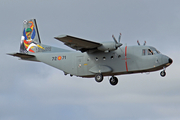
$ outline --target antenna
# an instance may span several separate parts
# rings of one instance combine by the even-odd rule
[[[144,47],[146,45],[146,41],[144,41]]]
[[[140,46],[139,40],[137,40],[138,45]]]

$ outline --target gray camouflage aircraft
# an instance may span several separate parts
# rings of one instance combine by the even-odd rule
[[[23,60],[42,62],[63,71],[65,75],[70,74],[70,76],[87,77],[87,78],[94,77],[97,82],[102,82],[104,76],[112,76],[110,79],[110,84],[115,86],[118,82],[118,78],[114,76],[117,75],[138,73],[151,72],[161,70],[160,74],[163,78],[166,75],[165,68],[172,64],[173,60],[165,55],[161,54],[156,48],[149,46],[139,44],[135,46],[124,46],[120,43],[121,35],[120,33],[118,42],[113,35],[114,41],[102,43],[95,42],[79,38],[74,37],[67,35],[61,35],[54,38],[62,42],[66,45],[80,52],[72,51],[63,49],[41,44],[40,36],[39,35],[37,25],[35,19],[32,19],[23,21],[23,30],[21,38],[20,48],[20,52],[7,54],[18,57]]]

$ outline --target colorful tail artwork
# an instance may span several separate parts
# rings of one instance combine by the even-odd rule
[[[37,26],[36,21],[35,19],[33,19],[26,21],[26,19],[23,23],[23,35],[21,37],[20,52],[21,53],[29,53],[27,52],[35,53],[37,47],[38,47],[42,49],[45,49],[40,45],[41,43],[40,37],[39,35]]]

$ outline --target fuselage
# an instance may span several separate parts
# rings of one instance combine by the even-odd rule
[[[50,53],[46,52],[45,51],[42,55],[42,51],[40,54],[36,53],[36,60],[57,68],[63,71],[65,72],[63,73],[82,77],[94,77],[96,73],[100,73],[104,76],[111,76],[125,74],[148,72],[156,71],[167,67],[172,63],[172,59],[162,54],[153,47],[149,46],[123,46],[118,49],[113,51],[106,52],[96,51],[92,51],[81,53],[83,52],[78,52],[63,50],[52,52],[52,50]]]

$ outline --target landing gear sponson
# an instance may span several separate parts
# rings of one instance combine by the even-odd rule
[[[112,86],[117,85],[118,81],[118,78],[113,76],[112,76],[109,81],[111,85],[114,85]],[[104,77],[103,76],[103,75],[99,73],[95,75],[95,78],[96,82],[102,82]]]

